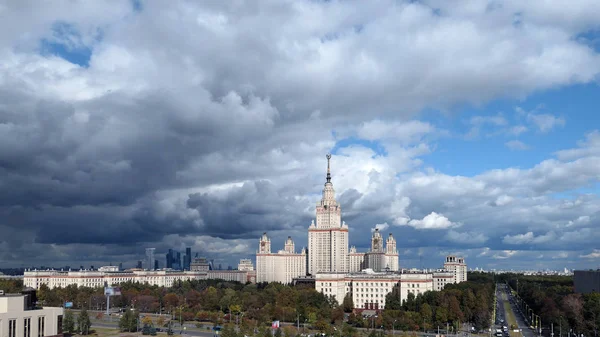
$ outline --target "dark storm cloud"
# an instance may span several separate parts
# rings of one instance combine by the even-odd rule
[[[201,231],[209,235],[224,238],[258,238],[263,231],[290,231],[294,229],[304,229],[310,222],[312,215],[303,211],[305,203],[295,201],[294,195],[290,195],[284,190],[268,181],[245,182],[241,187],[234,188],[224,193],[198,193],[190,195],[187,203],[188,207],[197,210],[204,225]]]

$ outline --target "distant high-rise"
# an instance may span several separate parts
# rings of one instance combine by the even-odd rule
[[[146,268],[149,270],[153,270],[155,267],[155,260],[154,256],[155,248],[146,248]]]
[[[158,270],[159,268],[159,262],[156,258],[154,261],[154,270]]]
[[[183,265],[183,269],[186,270],[190,270],[190,266],[192,257],[191,247],[187,247],[186,249],[186,253],[184,257]]]
[[[140,260],[138,260],[136,266],[137,269],[141,269],[143,268],[142,261]]]
[[[169,249],[167,254],[166,255],[166,268],[172,268],[170,269],[180,270],[182,269],[181,260],[181,253],[176,251],[172,249]]]
[[[120,271],[123,270],[123,264],[121,261],[121,264],[120,262],[118,266]]]

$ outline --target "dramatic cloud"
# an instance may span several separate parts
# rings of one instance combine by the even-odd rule
[[[268,232],[276,251],[291,234],[298,249],[306,244],[306,236],[325,178],[325,153],[332,152],[333,183],[350,231],[351,243],[364,251],[369,247],[369,232],[374,226],[396,235],[404,266],[439,266],[445,253],[460,253],[470,258],[474,267],[521,267],[539,255],[547,256],[538,267],[562,265],[579,255],[593,258],[598,243],[600,202],[594,189],[600,178],[600,132],[593,129],[578,130],[571,143],[562,143],[519,163],[516,158],[538,150],[545,137],[568,129],[578,117],[559,109],[527,108],[544,102],[527,102],[528,96],[582,84],[593,85],[600,74],[600,54],[580,36],[599,29],[599,13],[594,1],[538,3],[511,0],[498,7],[493,1],[320,1],[198,2],[194,1],[144,2],[137,8],[128,1],[59,2],[11,1],[0,6],[0,178],[0,234],[0,262],[3,266],[135,264],[147,247],[155,247],[158,253],[187,247],[220,263],[235,265],[239,258],[253,256],[260,233]],[[510,102],[507,109],[496,109],[495,102]]]

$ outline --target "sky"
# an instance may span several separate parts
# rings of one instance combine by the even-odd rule
[[[331,153],[332,180],[352,245],[366,252],[373,227],[396,237],[401,267],[440,267],[446,254],[464,255],[469,268],[524,269],[597,268],[600,264],[600,122],[598,107],[600,68],[600,7],[597,0],[508,1],[385,1],[66,1],[0,1],[0,267],[133,265],[153,246],[162,265],[167,249],[191,250],[225,265],[236,265],[240,258],[253,258],[263,231],[271,237],[273,250],[283,249],[284,239],[291,235],[298,250],[307,244],[307,232],[325,181],[326,153]]]

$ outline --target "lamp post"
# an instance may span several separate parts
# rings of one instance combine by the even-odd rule
[[[394,320],[392,326],[393,335],[392,333],[393,337],[395,334],[395,324],[397,320]],[[438,329],[439,331],[439,326]]]

